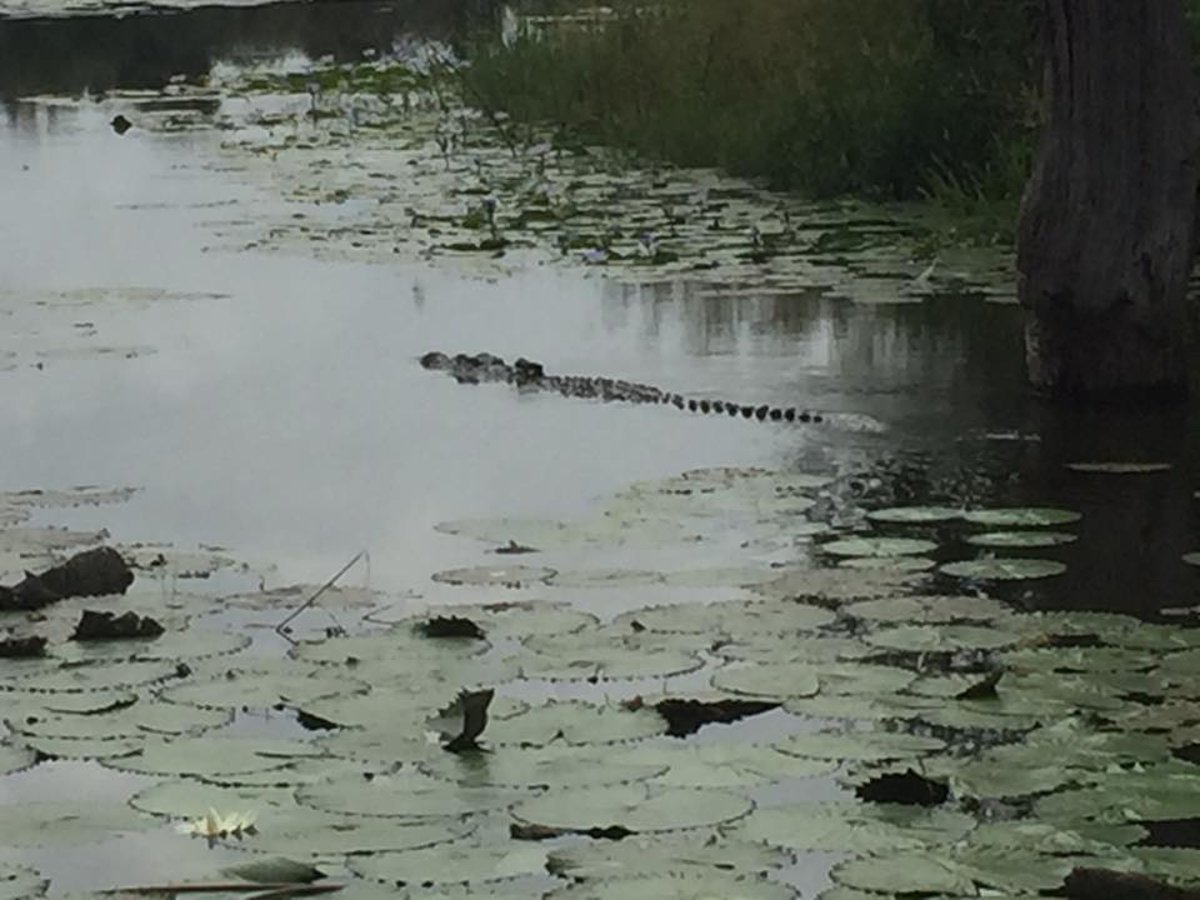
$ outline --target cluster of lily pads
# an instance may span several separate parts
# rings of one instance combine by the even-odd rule
[[[1129,871],[1184,883],[1200,870],[1200,850],[1174,846],[1200,800],[1200,632],[1101,613],[1022,613],[985,594],[944,594],[929,573],[833,566],[823,523],[807,518],[828,477],[757,469],[707,469],[626,488],[581,522],[505,519],[446,522],[439,530],[476,540],[485,562],[437,573],[420,605],[363,588],[329,587],[296,622],[285,654],[273,629],[317,589],[250,590],[223,597],[178,594],[144,573],[127,596],[64,601],[38,613],[4,613],[8,629],[36,627],[55,637],[44,659],[0,660],[7,737],[0,741],[0,767],[11,774],[48,760],[80,760],[144,778],[125,800],[6,805],[0,827],[5,846],[28,850],[158,834],[193,848],[200,867],[211,844],[251,861],[281,858],[326,872],[345,896],[541,896],[571,898],[795,898],[798,883],[821,882],[816,853],[835,855],[825,900],[876,900],[892,896],[1031,896],[1057,888],[1075,865]],[[167,628],[158,638],[75,645],[61,637],[82,606],[151,615]],[[449,738],[463,727],[460,690],[494,690],[477,750],[448,752]],[[16,863],[0,869],[0,898],[39,896],[47,879]],[[921,799],[878,793],[891,779],[916,781]],[[881,521],[927,516],[885,510]],[[682,729],[671,709],[694,716]]]
[[[453,61],[433,47],[421,61],[385,59],[239,69],[218,67],[204,85],[170,84],[161,98],[113,93],[106,102],[143,130],[221,130],[223,156],[213,164],[251,182],[282,188],[284,205],[215,225],[223,247],[300,253],[323,258],[392,262],[417,258],[489,274],[534,262],[603,267],[609,274],[631,281],[684,280],[727,291],[763,294],[817,290],[861,304],[918,303],[938,292],[973,292],[1001,302],[1012,298],[1008,261],[996,250],[943,249],[932,266],[926,231],[917,208],[877,207],[849,201],[816,205],[773,193],[750,182],[709,170],[677,169],[638,162],[609,149],[584,146],[559,130],[518,128],[499,111],[475,108]]]

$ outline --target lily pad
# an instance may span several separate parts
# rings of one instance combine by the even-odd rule
[[[880,666],[863,663],[835,663],[813,664],[802,662],[785,662],[743,667],[730,667],[718,670],[711,680],[715,687],[736,693],[782,699],[813,696],[819,692],[825,694],[862,694],[872,696],[900,691],[916,677],[915,673],[892,666]]]
[[[1077,536],[1069,532],[1053,531],[1001,531],[971,535],[966,538],[967,542],[973,545],[996,548],[1039,548],[1059,546],[1077,541]]]
[[[632,710],[616,704],[595,704],[578,701],[551,701],[507,719],[493,722],[484,736],[487,742],[499,745],[538,747],[560,742],[568,745],[603,744],[639,739],[665,733],[668,725],[656,712],[647,708]]]
[[[964,513],[964,517],[968,522],[1000,528],[1023,527],[1043,527],[1063,525],[1079,521],[1082,517],[1080,513],[1070,510],[1047,507],[1012,507],[978,510]]]
[[[841,559],[838,564],[840,567],[861,570],[889,570],[901,572],[919,572],[928,571],[936,566],[936,561],[923,556],[890,556],[888,557],[849,557]]]
[[[537,843],[507,843],[494,846],[467,839],[417,849],[373,854],[349,859],[349,868],[360,876],[399,886],[412,884],[430,887],[435,885],[468,882],[485,882],[543,873],[547,855],[546,849]]]
[[[484,566],[446,570],[433,575],[434,581],[457,586],[524,588],[539,584],[545,584],[552,580],[557,573],[555,569],[518,565],[511,566]]]
[[[214,733],[197,737],[181,737],[174,740],[147,742],[138,755],[105,762],[110,767],[147,774],[174,776],[211,776],[258,772],[281,767],[293,759],[322,755],[320,750],[304,743],[277,739],[242,737]]]
[[[513,802],[519,795],[512,791],[486,787],[449,786],[446,782],[421,773],[414,768],[405,768],[394,774],[374,777],[352,776],[328,782],[306,785],[297,790],[295,796],[299,803],[329,813],[402,819],[407,820],[468,815],[502,808]]]
[[[863,620],[890,623],[921,624],[950,623],[964,621],[982,621],[1005,618],[1011,615],[1010,607],[991,597],[961,596],[903,596],[864,601],[842,607],[843,614]]]
[[[631,835],[618,842],[597,841],[555,848],[550,851],[546,866],[552,874],[587,882],[637,878],[667,873],[693,873],[721,877],[728,873],[760,873],[785,865],[789,860],[789,855],[758,843],[722,838],[719,833],[683,832],[676,835]]]
[[[971,896],[976,894],[974,882],[966,869],[944,858],[944,853],[911,851],[854,860],[836,866],[831,873],[832,878],[841,885],[869,892],[927,895],[936,894]]]
[[[752,875],[738,876],[722,873],[713,874],[688,872],[656,874],[630,878],[618,878],[593,883],[586,881],[545,894],[547,900],[647,900],[706,900],[710,898],[733,898],[737,900],[794,900],[800,896],[793,888],[783,883]]]
[[[525,647],[532,652],[516,657],[522,677],[552,680],[602,680],[659,677],[685,673],[701,668],[704,662],[695,652],[678,648],[663,640],[664,636],[647,633],[626,635],[618,640],[598,640],[593,632],[586,630],[565,636],[534,636],[525,641]]]
[[[871,557],[918,556],[937,550],[937,545],[930,541],[917,539],[880,537],[882,538],[849,538],[821,544],[819,548],[822,552],[838,556],[851,557]]]
[[[626,751],[616,756],[606,749],[598,750],[585,747],[552,745],[544,748],[500,746],[486,753],[470,754],[441,753],[421,763],[421,769],[429,774],[463,787],[504,787],[509,788],[578,787],[642,781],[664,774],[670,768],[666,760],[654,761]]]
[[[619,826],[634,832],[651,832],[710,826],[733,821],[747,814],[754,806],[748,798],[726,791],[679,788],[656,788],[646,785],[624,785],[595,788],[552,790],[541,796],[525,800],[512,808],[512,815],[522,822],[555,828],[585,831],[598,827]]]
[[[947,810],[868,804],[823,803],[757,809],[738,824],[737,835],[798,851],[823,851],[861,854],[905,850],[917,850],[958,840],[975,826],[975,820],[969,815]]]
[[[1004,559],[994,558],[943,564],[938,571],[951,576],[981,580],[1026,580],[1056,576],[1065,572],[1067,568],[1065,564],[1056,561],[1039,559],[1009,558]]]
[[[25,900],[44,896],[46,890],[49,884],[49,880],[33,869],[12,863],[1,863],[0,868],[0,900]]]
[[[946,745],[941,739],[895,732],[873,731],[850,731],[846,732],[820,732],[794,735],[774,745],[785,754],[821,759],[844,760],[878,760],[899,759],[918,756],[943,750]]]
[[[1074,462],[1065,464],[1066,468],[1077,472],[1107,474],[1143,474],[1156,473],[1170,470],[1173,466],[1169,463],[1133,462],[1108,461],[1110,462]]]
[[[1018,642],[1019,636],[997,628],[968,625],[940,625],[897,626],[879,629],[864,636],[864,641],[873,646],[905,652],[921,653],[926,652],[943,652],[950,653],[962,650],[992,650],[1010,646]]]
[[[368,684],[350,677],[350,672],[341,673],[287,660],[256,660],[247,668],[229,668],[213,677],[174,685],[164,689],[159,693],[166,701],[213,709],[270,709],[285,701],[299,705],[319,697],[334,695],[347,695],[368,690]]]
[[[681,603],[630,611],[617,617],[612,624],[617,629],[629,628],[634,631],[707,635],[724,634],[736,638],[752,633],[782,634],[800,631],[812,631],[832,624],[836,619],[834,612],[816,606],[789,601],[759,601],[697,604]]]
[[[16,746],[6,742],[0,742],[0,775],[9,774],[27,768],[36,762],[36,755],[28,748]],[[0,875],[2,875],[2,869],[0,869]]]
[[[866,512],[867,518],[873,521],[885,523],[908,524],[918,524],[937,523],[961,519],[965,512],[962,508],[938,506],[906,506],[885,508]]]

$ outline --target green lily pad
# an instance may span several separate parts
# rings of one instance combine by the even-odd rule
[[[119,661],[127,659],[172,661],[202,659],[207,657],[232,654],[247,647],[251,642],[248,635],[240,635],[200,628],[190,628],[174,632],[170,632],[154,639],[131,641],[116,640],[112,641],[67,642],[54,646],[51,650],[52,657],[73,663]]]
[[[662,773],[653,778],[656,785],[690,788],[719,788],[742,789],[769,782],[829,774],[837,768],[832,761],[800,758],[782,753],[770,746],[758,746],[729,742],[695,745],[672,740],[669,744],[656,741],[641,743],[623,750],[621,760],[662,767]]]
[[[464,606],[436,607],[417,614],[401,605],[368,614],[366,619],[383,624],[415,624],[435,615],[452,615],[466,617],[473,621],[492,639],[528,637],[537,634],[561,634],[573,632],[598,625],[595,616],[564,603],[529,601],[513,603],[474,604]]]
[[[967,542],[974,545],[995,548],[1039,548],[1059,546],[1077,541],[1077,536],[1069,532],[1053,531],[1000,531],[971,535],[966,538]]]
[[[1070,524],[1078,521],[1083,517],[1076,511],[1046,507],[1012,507],[978,510],[964,513],[964,518],[971,523],[1000,528],[1023,527],[1044,527]]]
[[[535,585],[549,583],[557,573],[555,569],[518,565],[507,566],[495,565],[453,569],[436,573],[432,576],[434,581],[457,586],[525,588]]]
[[[748,839],[799,851],[823,851],[861,854],[905,850],[916,850],[957,840],[974,828],[975,821],[971,816],[948,810],[873,804],[822,803],[756,809],[737,825],[736,833]]]
[[[252,812],[259,816],[268,807],[295,806],[291,792],[282,788],[247,787],[243,786],[229,787],[203,783],[190,780],[160,782],[137,793],[128,801],[133,808],[154,815],[179,819],[196,820],[202,818],[212,809],[226,814],[232,812]]]
[[[630,611],[617,617],[612,624],[615,629],[647,630],[653,632],[707,635],[724,634],[737,638],[752,633],[780,634],[816,630],[833,623],[837,617],[832,611],[815,606],[789,601],[758,601],[696,604],[682,603]]]
[[[803,662],[782,662],[752,666],[723,668],[714,673],[712,680],[714,687],[740,694],[781,699],[812,696],[820,692],[826,694],[862,694],[872,696],[901,690],[916,677],[915,673],[892,666],[880,666],[861,663],[832,663],[814,664]]]
[[[282,767],[295,758],[319,756],[321,751],[301,742],[264,738],[236,737],[219,733],[212,733],[197,737],[182,737],[167,741],[147,741],[139,755],[106,761],[110,767],[147,774],[171,776],[214,776],[258,772]]]
[[[544,895],[547,900],[646,900],[706,900],[710,898],[735,898],[739,900],[796,900],[800,895],[790,886],[753,875],[737,876],[726,873],[711,874],[686,872],[657,874],[592,882],[587,881],[556,890]]]
[[[79,665],[58,665],[48,661],[35,668],[22,668],[21,677],[8,684],[13,687],[32,692],[70,692],[103,691],[148,685],[178,677],[177,665],[169,662],[153,661],[94,663]]]
[[[842,607],[843,614],[864,620],[889,623],[920,624],[952,623],[962,621],[982,621],[1005,618],[1011,615],[1011,609],[1001,602],[988,597],[966,596],[900,596],[859,602]]]
[[[936,566],[936,561],[926,557],[916,556],[891,556],[887,557],[846,557],[838,561],[839,567],[861,570],[888,570],[902,572],[919,572],[928,571]]]
[[[536,843],[507,843],[496,846],[482,844],[469,838],[417,849],[373,854],[349,859],[349,868],[360,876],[396,885],[409,884],[427,886],[465,882],[484,882],[537,874],[543,872],[547,854],[546,848]]]
[[[864,641],[870,645],[887,649],[913,653],[934,652],[954,652],[973,649],[992,650],[1011,646],[1019,641],[1018,636],[997,628],[951,624],[937,625],[897,626],[879,629],[864,636]]]
[[[29,749],[25,747],[15,746],[7,742],[0,742],[0,775],[10,774],[27,768],[36,762],[36,755]],[[4,870],[0,868],[0,876]]]
[[[406,768],[392,775],[371,777],[351,776],[333,781],[302,786],[295,793],[297,802],[324,812],[361,816],[388,817],[407,820],[466,815],[503,808],[520,796],[512,791],[493,788],[450,786],[444,781],[424,774],[413,768]]]
[[[710,826],[733,821],[747,814],[754,806],[747,798],[727,791],[678,788],[658,788],[640,784],[589,788],[552,790],[541,796],[525,800],[512,808],[511,814],[520,821],[549,827],[585,831],[597,827],[621,826],[635,832],[652,832]]]
[[[1064,464],[1067,469],[1083,473],[1118,474],[1143,474],[1156,473],[1170,470],[1172,467],[1170,463],[1129,462],[1111,461],[1107,462],[1075,462]]]
[[[981,580],[1025,580],[1056,576],[1066,571],[1066,565],[1056,561],[1037,559],[1009,558],[1003,559],[995,558],[949,563],[942,565],[938,571],[951,576]]]
[[[718,833],[684,832],[673,835],[631,835],[618,842],[594,841],[551,849],[546,866],[552,874],[586,882],[639,878],[665,873],[692,873],[720,877],[726,873],[761,873],[787,864],[789,855],[759,843],[723,838]]]
[[[962,508],[938,506],[905,506],[880,509],[866,512],[867,518],[873,521],[885,523],[908,524],[916,524],[937,523],[961,519],[965,513]]]
[[[7,848],[75,847],[109,840],[120,834],[140,832],[153,825],[153,820],[138,813],[123,803],[97,801],[88,803],[70,802],[28,802],[0,807],[0,842]]]
[[[25,900],[44,896],[46,890],[49,885],[49,880],[33,869],[13,863],[0,863],[0,900]]]
[[[301,705],[316,698],[331,695],[348,695],[369,690],[367,684],[350,676],[350,672],[340,673],[334,670],[287,660],[256,660],[247,668],[229,668],[214,677],[186,682],[162,689],[160,696],[169,702],[211,709],[270,709],[283,702]]]
[[[53,714],[11,723],[12,729],[23,736],[103,740],[122,737],[145,738],[155,735],[197,732],[222,726],[232,720],[232,714],[224,710],[209,710],[152,701],[142,701],[124,709],[100,715]]]
[[[971,896],[976,894],[974,881],[966,869],[944,858],[944,854],[935,852],[905,851],[849,861],[835,866],[830,876],[841,885],[866,891],[887,894],[941,894]]]
[[[946,747],[944,742],[936,738],[899,733],[876,731],[850,731],[846,732],[820,732],[794,735],[774,745],[785,754],[821,759],[844,760],[877,760],[900,759],[941,751]]]
[[[530,652],[516,658],[522,677],[552,680],[603,680],[662,677],[690,672],[702,667],[704,661],[694,652],[673,645],[679,642],[663,641],[666,636],[647,633],[626,635],[617,640],[598,638],[594,632],[587,630],[565,636],[534,636],[523,642]],[[700,639],[693,640],[699,650]]]
[[[500,746],[486,753],[474,754],[441,753],[421,763],[421,769],[429,774],[463,787],[554,788],[616,784],[650,779],[665,773],[669,766],[665,761],[646,760],[626,751],[615,757],[610,751],[574,746],[554,746],[537,749],[517,746]]]
[[[340,861],[341,857],[425,848],[461,839],[475,828],[465,820],[446,818],[410,820],[330,814],[299,805],[264,808],[256,821],[255,834],[241,838],[234,846],[253,852],[285,855],[292,858]]]
[[[594,704],[581,701],[551,701],[504,720],[491,723],[483,738],[490,744],[532,747],[545,746],[560,742],[568,745],[603,744],[639,739],[666,733],[666,721],[650,708],[631,710],[616,704]]]
[[[821,544],[819,548],[822,552],[838,556],[851,557],[872,557],[917,556],[937,550],[937,545],[931,541],[916,539],[882,537],[884,538],[849,538]]]

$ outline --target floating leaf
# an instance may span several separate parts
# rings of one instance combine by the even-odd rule
[[[363,816],[393,817],[401,819],[460,816],[501,808],[511,803],[517,796],[513,792],[490,788],[460,787],[448,788],[445,782],[406,767],[395,774],[374,777],[354,776],[303,786],[295,792],[299,803],[327,812]]]
[[[880,509],[866,512],[867,518],[873,521],[885,523],[914,524],[937,523],[961,519],[965,513],[963,509],[954,507],[932,506],[907,506]]]
[[[259,883],[275,883],[308,884],[326,877],[326,873],[310,865],[281,857],[268,858],[221,869],[222,874],[235,878],[239,878]]]
[[[1011,646],[1019,640],[1018,636],[997,628],[952,624],[944,625],[903,626],[882,628],[864,636],[864,641],[870,645],[893,650],[916,653],[931,652],[953,652],[976,649],[985,650]]]
[[[216,733],[198,737],[181,737],[172,741],[148,741],[137,756],[105,761],[110,767],[147,774],[209,776],[257,772],[282,767],[295,758],[322,755],[320,750],[300,742],[264,738],[236,737]]]
[[[1169,463],[1131,462],[1123,462],[1112,461],[1108,462],[1078,462],[1066,463],[1065,467],[1071,470],[1084,473],[1117,474],[1144,474],[1161,472],[1170,470],[1173,466]]]
[[[1056,576],[1066,571],[1066,565],[1056,561],[1036,559],[1013,558],[1001,559],[997,558],[949,563],[942,565],[938,571],[951,576],[981,580],[1025,580]]]
[[[900,852],[887,855],[855,860],[840,864],[832,870],[831,877],[840,884],[865,891],[889,894],[941,894],[971,896],[976,894],[974,882],[966,869],[944,858],[944,854],[933,852]]]
[[[556,571],[550,568],[515,565],[513,566],[484,566],[446,570],[433,575],[434,581],[457,586],[499,586],[511,588],[524,588],[539,584],[545,584],[554,578]]]
[[[888,557],[910,555],[915,556],[929,553],[937,549],[937,545],[931,541],[905,538],[849,538],[821,544],[819,549],[823,552],[839,556],[854,557]]]
[[[888,557],[849,557],[841,559],[838,564],[840,567],[861,570],[889,570],[901,572],[921,572],[930,570],[937,565],[935,561],[926,557],[914,556],[892,556]]]
[[[736,639],[748,634],[763,633],[777,635],[791,632],[816,630],[831,624],[837,619],[832,611],[815,606],[791,601],[756,601],[746,602],[700,603],[681,603],[635,610],[620,615],[613,622],[614,629],[707,635],[724,634]]]
[[[664,734],[668,724],[652,709],[631,710],[615,704],[593,704],[580,701],[551,701],[504,720],[493,723],[488,737],[494,744],[533,747],[560,742],[570,745],[613,743]]]
[[[550,851],[545,868],[555,875],[588,882],[638,878],[665,873],[693,873],[724,878],[726,873],[761,873],[786,864],[789,858],[786,854],[758,843],[722,838],[718,834],[683,832],[677,835],[631,835],[618,842],[596,841],[555,848]]]
[[[897,850],[918,850],[959,839],[974,827],[975,821],[971,816],[953,811],[878,804],[822,803],[757,809],[738,824],[736,833],[740,836],[797,851],[829,851],[855,853],[879,853]]]
[[[1059,546],[1076,541],[1078,537],[1072,533],[1057,531],[1009,531],[1005,532],[989,532],[967,536],[966,541],[973,545],[996,548],[1038,548]]]
[[[522,801],[512,808],[512,815],[521,821],[551,828],[581,831],[618,826],[633,832],[654,832],[714,825],[735,820],[749,812],[753,805],[747,798],[726,791],[679,788],[657,788],[646,785],[622,785],[605,787],[552,790],[541,796]]]
[[[846,760],[876,760],[899,759],[940,751],[945,748],[945,743],[939,739],[902,733],[875,731],[850,731],[846,732],[820,732],[794,735],[775,744],[782,753],[821,759]]]
[[[543,873],[546,860],[546,850],[541,845],[522,843],[493,845],[481,844],[469,838],[465,840],[438,844],[434,846],[397,852],[386,852],[351,858],[348,866],[358,875],[396,885],[409,884],[427,886],[465,882],[482,882]]]
[[[782,883],[750,875],[740,877],[726,873],[668,873],[629,878],[618,878],[596,882],[583,882],[543,895],[549,900],[649,900],[704,900],[708,898],[727,898],[739,900],[795,900],[800,896],[793,888]]]
[[[865,601],[844,606],[841,611],[845,615],[870,621],[911,624],[953,623],[959,621],[988,620],[1006,618],[1012,613],[1009,607],[997,600],[987,597],[965,596],[899,596]]]
[[[1078,521],[1083,517],[1077,512],[1063,509],[1044,507],[1012,507],[977,510],[964,513],[964,518],[971,523],[1003,528],[1008,527],[1043,527],[1070,524]]]

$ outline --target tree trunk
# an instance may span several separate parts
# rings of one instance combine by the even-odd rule
[[[1026,354],[1030,379],[1036,388],[1054,396],[1085,397],[1143,392],[1169,397],[1187,390],[1188,370],[1185,300],[1192,265],[1195,231],[1198,125],[1189,33],[1182,0],[1042,0],[1046,33],[1046,84],[1049,113],[1033,173],[1024,196],[1018,239],[1019,296],[1026,313]]]

